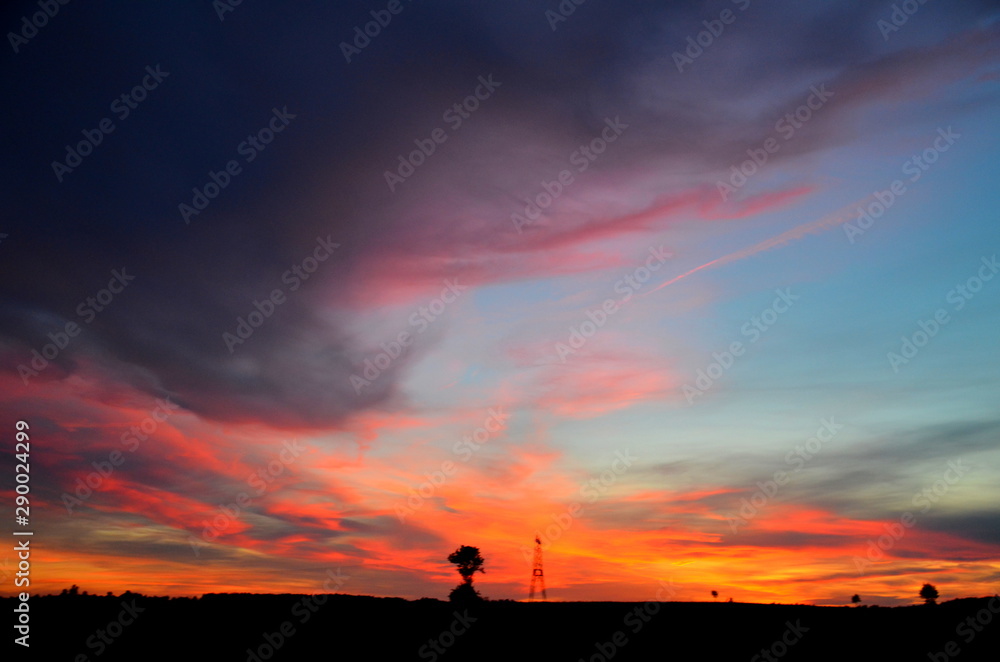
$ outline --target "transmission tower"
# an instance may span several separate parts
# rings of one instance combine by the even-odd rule
[[[529,595],[529,599],[533,601],[537,584],[539,586],[543,600],[547,600],[544,578],[542,559],[542,552],[541,541],[537,535],[535,541],[536,545],[534,553],[533,568]]]

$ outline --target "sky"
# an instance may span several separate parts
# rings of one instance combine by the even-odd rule
[[[74,583],[93,593],[320,592],[330,572],[342,577],[341,593],[444,599],[459,578],[445,558],[460,545],[478,546],[487,562],[474,583],[489,598],[527,599],[537,535],[550,600],[651,600],[665,581],[675,599],[838,604],[911,604],[928,581],[946,598],[994,594],[1000,581],[1000,379],[997,375],[1000,194],[995,183],[1000,91],[1000,2],[766,2],[377,2],[269,4],[213,2],[64,4],[50,17],[29,1],[5,5],[3,210],[0,225],[0,497],[13,508],[16,422],[29,427],[33,593],[56,592]],[[15,553],[0,551],[1,594],[14,594]]]

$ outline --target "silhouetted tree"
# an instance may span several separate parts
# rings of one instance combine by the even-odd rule
[[[717,600],[718,596],[718,592],[716,590],[712,590],[711,593],[711,594],[713,597],[713,599]]]
[[[927,583],[922,586],[919,596],[925,600],[925,604],[929,606],[936,604],[936,600],[939,596],[937,589],[932,585]]]
[[[861,599],[859,595],[855,594],[856,595],[853,595],[851,599],[852,603],[856,605],[860,603]]]
[[[473,576],[476,571],[486,573],[482,567],[484,563],[484,559],[480,554],[480,550],[476,547],[464,545],[460,547],[448,557],[448,561],[458,566],[457,570],[463,579],[463,583],[471,584],[473,580]]]
[[[474,572],[486,572],[483,568],[484,560],[477,547],[462,545],[448,557],[448,561],[456,565],[463,581],[450,592],[448,600],[460,605],[472,605],[483,601],[483,597],[475,589],[472,585]]]

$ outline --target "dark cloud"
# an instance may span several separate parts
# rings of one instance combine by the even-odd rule
[[[920,527],[929,531],[944,533],[968,540],[982,543],[986,545],[1000,545],[1000,511],[991,510],[957,513],[937,513],[932,511],[920,519]]]
[[[725,536],[722,544],[747,546],[767,548],[796,549],[810,548],[827,550],[841,548],[851,544],[855,540],[849,536],[811,532],[789,531],[763,531],[755,530],[752,525],[736,534]]]
[[[606,117],[620,116],[634,128],[599,167],[620,176],[666,165],[701,187],[757,139],[816,82],[829,81],[838,101],[782,159],[836,144],[853,107],[942,84],[996,54],[995,29],[924,47],[889,53],[873,39],[873,15],[865,3],[847,3],[806,16],[792,3],[753,6],[683,76],[675,70],[671,54],[716,11],[696,2],[587,4],[552,32],[540,4],[526,1],[474,9],[461,2],[410,6],[348,64],[338,45],[369,18],[367,6],[240,6],[221,21],[207,2],[158,7],[121,2],[67,6],[17,54],[8,54],[2,66],[3,83],[18,94],[2,111],[10,157],[0,169],[8,188],[0,285],[1,366],[12,373],[67,322],[82,322],[78,307],[106,287],[113,269],[126,269],[135,280],[92,320],[37,381],[61,378],[95,365],[114,379],[154,395],[170,394],[184,407],[209,419],[317,428],[338,424],[354,412],[395,402],[398,380],[423,349],[406,354],[359,396],[348,380],[380,339],[354,337],[347,321],[360,309],[377,307],[382,287],[402,281],[418,290],[458,273],[482,280],[515,277],[483,266],[511,249],[507,216],[576,146],[597,134]],[[390,194],[381,174],[441,123],[443,111],[472,92],[479,77],[494,74],[503,85],[399,192]],[[281,275],[311,255],[318,236],[342,245],[245,343],[230,353],[222,337],[276,287],[289,289]],[[177,209],[231,159],[241,160],[242,172],[186,226]],[[59,184],[50,164],[108,116],[117,127]],[[251,163],[243,162],[237,146],[284,108],[296,117]],[[120,120],[109,104],[146,77],[148,65],[169,73],[127,117]],[[8,26],[36,7],[24,1],[5,10]],[[970,3],[961,13],[983,12],[992,3]],[[789,15],[797,20],[794,35],[785,29]]]

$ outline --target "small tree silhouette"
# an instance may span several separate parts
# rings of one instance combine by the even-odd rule
[[[718,591],[712,589],[711,594],[713,597],[713,599],[717,600],[718,596]]]
[[[476,547],[464,545],[460,547],[448,557],[448,561],[458,566],[457,570],[462,577],[465,583],[471,584],[473,580],[473,576],[476,571],[486,573],[482,567],[484,563],[484,559],[480,554],[480,550]]]
[[[861,598],[858,594],[854,594],[851,599],[852,603],[856,605],[860,603],[861,602]]]
[[[927,583],[922,586],[919,596],[924,599],[927,606],[936,605],[936,600],[939,596],[937,589],[932,585]]]
[[[450,592],[449,598],[452,602],[468,604],[472,604],[483,600],[482,596],[476,591],[472,585],[474,573],[478,571],[484,573],[483,565],[485,561],[477,547],[463,545],[454,552],[448,556],[448,561],[456,565],[459,573],[463,581]]]

